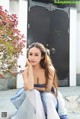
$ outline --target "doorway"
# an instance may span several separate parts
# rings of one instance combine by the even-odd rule
[[[55,68],[56,68],[57,73],[58,77],[58,85],[61,86],[69,86],[69,8],[58,8],[54,6],[51,4],[46,4],[44,3],[42,4],[34,2],[34,4],[32,3],[30,3],[30,10],[28,12],[28,38],[27,45],[29,45],[34,42],[39,42],[45,45],[50,51],[50,55]]]

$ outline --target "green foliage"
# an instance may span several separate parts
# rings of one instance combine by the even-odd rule
[[[21,53],[22,55],[22,50],[25,45],[24,35],[20,33],[20,32],[17,28],[18,22],[16,14],[14,14],[10,15],[7,10],[3,10],[2,6],[0,6],[0,74],[1,72],[0,76],[1,78],[5,76],[2,75],[6,72],[16,69],[17,65],[17,58],[18,58]]]

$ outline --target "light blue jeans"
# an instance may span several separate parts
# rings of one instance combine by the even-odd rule
[[[17,109],[17,111],[11,119],[68,119],[67,116],[66,112],[65,114],[63,109],[63,114],[59,111],[60,113],[60,115],[56,109],[57,104],[57,100],[55,96],[50,92],[40,92],[35,89],[31,91],[25,91],[24,88],[21,88],[11,99],[12,103],[14,104]],[[63,107],[60,106],[63,105],[59,102],[61,101],[58,102],[61,104],[58,104],[60,109],[60,111]],[[59,99],[61,97],[58,97],[58,101]]]

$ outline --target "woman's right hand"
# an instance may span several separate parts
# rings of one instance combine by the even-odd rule
[[[31,67],[32,67],[31,62],[30,64],[29,59],[27,59],[26,62],[26,66]]]
[[[26,62],[27,70],[28,70],[28,74],[33,75],[33,68],[31,64],[27,58]]]
[[[22,74],[24,82],[25,86],[24,84],[24,89],[32,90],[34,86],[34,81],[33,68],[30,62],[27,60],[26,63],[26,68],[24,72]]]

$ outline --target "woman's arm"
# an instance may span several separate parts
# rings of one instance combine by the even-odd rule
[[[41,91],[46,91],[45,86],[44,88],[40,87],[34,87],[36,90]]]
[[[32,90],[34,87],[34,82],[33,69],[31,64],[27,61],[27,66],[22,74],[24,83],[24,89],[27,90]]]
[[[49,78],[47,82],[46,89],[47,91],[51,91],[52,85],[53,87],[53,82],[55,74],[55,70],[53,66],[50,66],[49,69]]]

